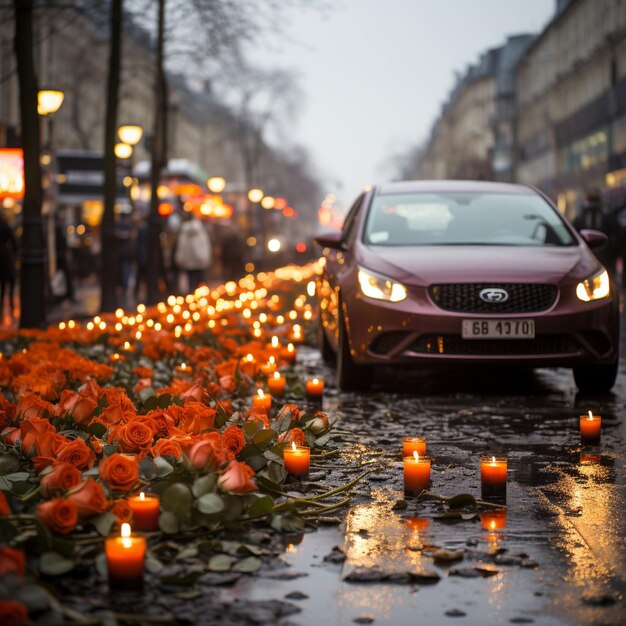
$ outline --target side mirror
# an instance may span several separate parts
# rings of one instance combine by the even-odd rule
[[[583,229],[579,233],[591,250],[599,250],[605,247],[608,243],[608,238],[606,234],[600,231],[587,229]]]
[[[319,245],[326,248],[337,249],[343,249],[343,232],[338,230],[334,230],[323,233],[315,237],[314,241]]]

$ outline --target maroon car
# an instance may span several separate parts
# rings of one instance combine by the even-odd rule
[[[596,231],[576,232],[541,191],[522,185],[465,181],[414,181],[384,184],[365,191],[350,209],[342,230],[317,236],[326,262],[318,284],[323,355],[326,360],[336,357],[337,381],[342,389],[359,388],[371,383],[374,366],[446,363],[493,363],[527,365],[531,367],[560,366],[572,367],[580,391],[604,393],[614,386],[618,364],[619,326],[618,295],[609,275],[591,251],[606,245],[606,236]]]

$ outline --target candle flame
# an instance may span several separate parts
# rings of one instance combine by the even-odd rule
[[[313,378],[312,381],[313,384],[317,385],[319,383],[319,379],[317,378]]]
[[[181,369],[183,369],[183,370],[187,368],[185,367],[187,367],[185,362],[182,362],[181,365]]]
[[[273,376],[277,381],[280,377],[280,373],[277,371],[275,371],[273,375]]]
[[[417,451],[414,451],[413,454],[415,461],[418,462],[419,460],[419,455]]]
[[[122,523],[121,528],[121,537],[124,538],[130,538],[131,536],[131,527],[129,523]]]
[[[496,465],[496,460],[495,456],[492,456],[491,465]]]
[[[292,343],[289,343],[287,347],[288,352],[293,352],[295,349]]]
[[[145,494],[144,492],[140,492],[139,499],[142,501],[146,500],[145,499]]]
[[[264,398],[264,393],[262,389],[258,389],[257,394],[259,398]]]
[[[254,359],[253,355],[250,353],[248,353],[246,357],[246,359],[248,362],[252,362]]]
[[[273,336],[271,339],[271,344],[273,348],[279,347],[278,346],[279,342],[277,336]]]
[[[589,416],[589,420],[593,420],[593,415],[591,410],[588,411]]]
[[[268,364],[273,365],[275,364],[275,358],[274,356],[270,356],[268,362]]]
[[[490,526],[490,530],[492,530],[492,531],[496,529],[496,524],[495,520],[491,520],[489,526]]]
[[[296,446],[295,442],[292,441],[291,443],[292,449],[295,452],[297,450],[297,446]]]

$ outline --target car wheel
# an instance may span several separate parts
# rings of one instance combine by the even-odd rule
[[[319,332],[319,341],[318,343],[321,354],[323,361],[327,364],[336,364],[336,355],[329,340],[328,339],[321,320],[321,316],[320,315]]]
[[[606,364],[598,364],[573,367],[573,373],[575,382],[579,390],[584,393],[597,393],[595,394],[607,393],[611,390],[615,383],[617,377],[619,360],[614,363]]]
[[[342,390],[348,391],[365,389],[372,384],[374,367],[359,365],[355,363],[351,356],[349,343],[345,321],[341,312],[340,314],[339,325],[338,350],[336,360],[336,372],[337,386]]]

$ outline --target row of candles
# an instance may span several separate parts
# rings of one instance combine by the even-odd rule
[[[132,590],[141,589],[144,575],[144,565],[147,543],[145,537],[132,535],[130,524],[122,524],[120,536],[105,539],[105,551],[111,588]],[[431,481],[431,460],[426,454],[426,439],[422,437],[404,437],[403,444],[404,491],[407,496],[416,496],[429,489]],[[508,460],[504,457],[483,455],[480,460],[481,490],[482,499],[498,504],[506,503]],[[159,529],[160,500],[157,494],[142,494],[128,498],[129,505],[133,513],[133,522],[136,530],[149,532]],[[308,476],[310,468],[310,448],[292,443],[283,450],[284,465],[287,472],[294,477],[301,478]],[[600,443],[601,427],[601,417],[594,415],[589,411],[588,415],[581,416],[579,422],[580,426],[581,442],[586,445],[596,445]],[[484,528],[491,530],[503,528],[506,523],[506,508],[492,511],[488,520],[481,517]],[[268,404],[266,399],[263,408],[268,411],[271,406],[271,396]]]

